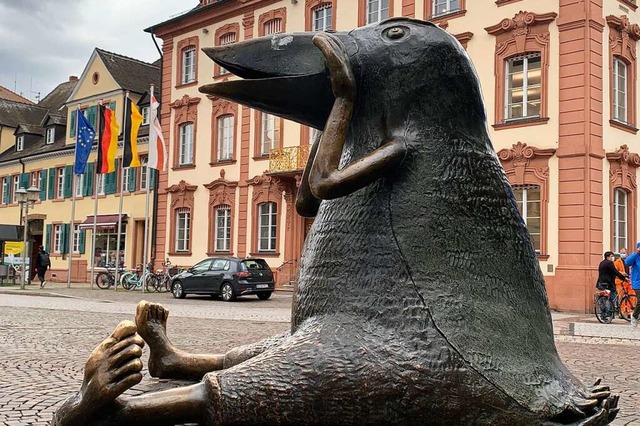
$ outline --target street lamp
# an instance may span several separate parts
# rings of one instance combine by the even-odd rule
[[[29,187],[31,188],[26,189],[22,187],[16,190],[16,201],[20,205],[24,215],[22,220],[23,226],[23,247],[22,266],[21,289],[25,289],[26,280],[28,275],[26,269],[27,245],[28,214],[29,207],[34,205],[39,198],[40,191],[41,190],[34,186]],[[33,266],[32,262],[30,266]]]

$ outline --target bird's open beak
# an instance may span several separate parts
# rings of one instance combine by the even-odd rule
[[[218,64],[243,79],[222,82],[202,86],[199,90],[203,93],[228,99],[251,107],[269,113],[319,129],[323,129],[334,102],[330,80],[323,55],[312,41],[314,33],[288,33],[259,38],[229,45],[202,49],[206,54]],[[355,42],[345,33],[335,32],[349,50],[353,53],[356,49]]]

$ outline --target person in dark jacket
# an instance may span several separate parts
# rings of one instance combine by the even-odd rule
[[[46,251],[43,246],[39,246],[39,251],[36,257],[36,262],[37,274],[40,281],[40,288],[44,288],[46,284],[45,275],[47,270],[51,265],[49,255]]]
[[[610,290],[611,292],[610,297],[612,302],[615,303],[617,297],[617,293],[615,283],[615,279],[616,277],[622,280],[626,280],[627,276],[616,269],[614,262],[615,257],[613,252],[609,251],[604,253],[604,259],[600,263],[598,269],[599,274],[596,287],[601,290]]]

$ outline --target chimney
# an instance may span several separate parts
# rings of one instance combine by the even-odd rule
[[[78,80],[78,77],[74,75],[73,75],[69,77],[69,82],[73,82]]]

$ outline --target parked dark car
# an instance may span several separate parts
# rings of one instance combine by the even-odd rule
[[[232,257],[225,258],[209,258],[202,261],[173,277],[171,283],[171,290],[174,298],[183,298],[188,294],[209,294],[213,297],[221,295],[223,300],[232,301],[239,296],[254,294],[261,300],[269,299],[274,289],[274,277],[270,268],[264,259],[256,258],[241,259]]]

